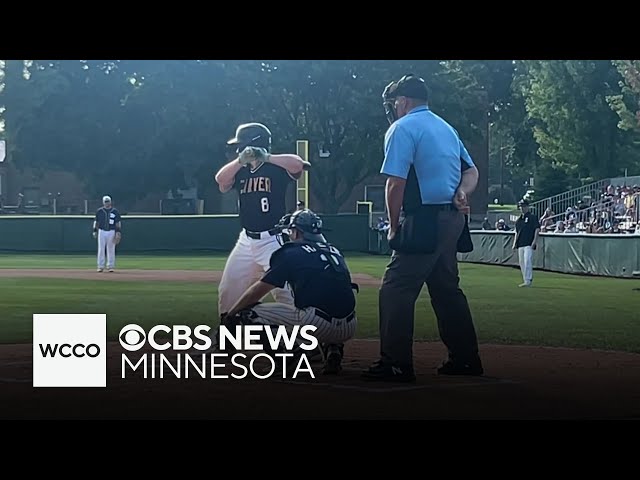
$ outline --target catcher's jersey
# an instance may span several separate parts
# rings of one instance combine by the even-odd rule
[[[116,224],[121,221],[121,217],[117,209],[113,208],[109,208],[101,207],[96,212],[95,219],[98,229],[106,231],[116,230]]]
[[[303,242],[292,241],[286,243],[278,250],[271,255],[270,267],[261,280],[282,289],[287,282],[293,291],[295,306],[299,309],[304,309],[308,307],[315,307],[335,318],[344,318],[355,310],[355,297],[350,272],[341,252],[333,246],[325,243]]]
[[[286,213],[286,195],[289,184],[295,180],[284,168],[268,163],[263,163],[253,170],[250,164],[243,168],[236,174],[234,188],[238,191],[239,199],[239,214],[241,222],[243,228],[250,231],[259,232],[271,230]]]

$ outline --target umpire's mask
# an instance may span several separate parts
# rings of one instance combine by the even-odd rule
[[[428,91],[425,83],[423,79],[413,74],[408,74],[403,76],[400,80],[389,83],[385,88],[382,95],[386,118],[391,125],[400,117],[397,109],[396,100],[400,97],[412,98],[426,102],[428,101]]]

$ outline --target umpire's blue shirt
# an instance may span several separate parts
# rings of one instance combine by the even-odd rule
[[[451,203],[461,179],[461,159],[470,167],[474,167],[474,163],[454,128],[441,118],[432,112],[425,105],[413,109],[406,115],[393,123],[385,134],[384,145],[385,158],[380,173],[407,179],[411,165],[414,166],[423,204],[444,204]]]

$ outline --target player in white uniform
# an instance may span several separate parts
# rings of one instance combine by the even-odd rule
[[[219,287],[218,310],[221,317],[230,309],[248,288],[268,270],[271,254],[281,246],[278,240],[278,232],[274,227],[286,213],[286,195],[289,184],[298,179],[309,164],[296,154],[271,154],[271,133],[265,125],[258,123],[241,124],[237,129],[235,137],[227,142],[236,157],[220,169],[215,177],[220,189],[224,193],[236,188],[239,195],[239,215],[242,227],[236,244],[227,260]],[[287,304],[293,304],[293,298],[287,285],[272,292],[276,301]]]

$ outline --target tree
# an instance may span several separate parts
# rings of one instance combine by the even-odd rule
[[[224,160],[222,147],[227,106],[223,98],[225,79],[220,65],[215,62],[191,61],[38,61],[30,62],[29,76],[18,62],[11,60],[6,78],[7,87],[3,93],[10,143],[14,148],[14,163],[19,167],[28,167],[42,170],[57,169],[73,172],[85,181],[87,192],[108,191],[118,196],[119,201],[136,200],[150,193],[175,190],[199,183],[205,171],[203,165],[213,165],[209,157],[220,149],[219,159]]]
[[[636,60],[613,60],[612,63],[616,67],[622,78],[620,85],[623,93],[616,95],[611,95],[607,99],[612,109],[617,113],[620,118],[618,125],[621,129],[628,131],[629,129],[640,133],[640,61]]]
[[[377,61],[265,61],[261,62],[245,62],[244,67],[245,75],[255,79],[253,92],[256,100],[256,110],[264,113],[260,116],[252,117],[255,121],[261,118],[273,129],[275,149],[290,150],[296,139],[309,139],[312,170],[311,189],[314,197],[322,203],[323,211],[330,213],[336,212],[350,195],[353,187],[379,169],[383,158],[382,141],[387,124],[382,110],[381,93],[385,85],[384,75],[374,73],[381,68]],[[319,157],[320,147],[331,154],[328,159]]]
[[[568,177],[574,179],[571,183],[587,182],[620,174],[626,166],[638,166],[638,149],[633,145],[631,136],[617,128],[617,117],[607,103],[607,97],[617,93],[619,74],[610,61],[573,60],[569,61],[525,61],[519,62],[522,69],[519,83],[525,102],[528,117],[532,121],[534,136],[539,146],[538,152],[541,158],[551,163],[554,170],[566,172]]]

